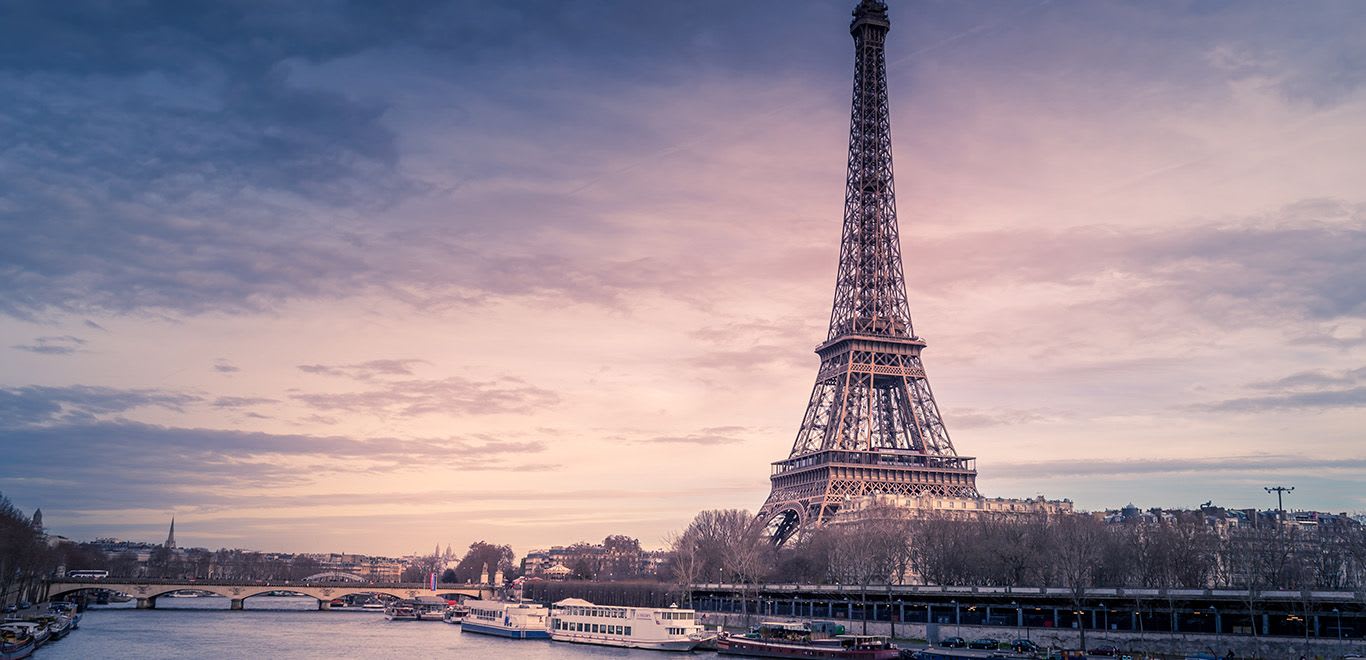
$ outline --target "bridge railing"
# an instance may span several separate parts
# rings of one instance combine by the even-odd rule
[[[696,583],[688,586],[693,591],[720,591],[777,593],[888,594],[895,596],[924,594],[952,596],[958,594],[994,597],[1053,598],[1072,595],[1073,589],[1061,587],[1004,587],[982,586],[906,585],[828,585],[741,583]],[[1267,589],[1250,592],[1246,589],[1124,588],[1086,588],[1081,595],[1088,598],[1173,599],[1228,599],[1329,601],[1347,601],[1366,602],[1366,591],[1286,590]]]
[[[194,585],[215,586],[286,587],[290,586],[307,587],[334,586],[350,588],[361,587],[371,587],[389,589],[430,589],[431,585],[425,582],[373,582],[337,581],[339,582],[270,579],[264,580],[178,578],[112,577],[102,578],[53,577],[46,580],[49,584],[89,584],[93,586],[109,584],[184,585],[191,589]],[[489,589],[492,585],[470,584],[438,583],[436,591],[447,589]]]

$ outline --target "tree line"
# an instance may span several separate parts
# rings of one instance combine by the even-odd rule
[[[861,585],[909,582],[951,586],[1064,587],[1078,590],[1095,587],[1304,589],[1333,590],[1366,589],[1366,532],[1360,524],[1306,527],[1273,523],[1255,527],[1218,528],[1207,523],[1202,511],[1185,512],[1157,522],[1110,523],[1089,514],[984,514],[971,518],[946,514],[910,514],[891,506],[866,509],[856,519],[812,529],[778,549],[769,543],[762,526],[745,510],[701,511],[687,528],[672,536],[674,578],[681,583],[731,582],[754,583],[764,582]]]

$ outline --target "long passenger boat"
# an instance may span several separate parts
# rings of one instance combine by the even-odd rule
[[[900,657],[900,652],[886,637],[878,636],[841,634],[826,636],[819,631],[813,631],[809,625],[792,622],[763,622],[749,634],[723,636],[717,642],[717,652],[721,655],[772,658],[819,658],[861,660],[888,660]],[[841,625],[839,631],[844,632]]]
[[[668,651],[690,651],[712,639],[696,621],[695,611],[689,609],[600,606],[581,599],[565,599],[556,603],[551,617],[550,628],[551,638],[555,641]]]
[[[461,631],[519,639],[549,639],[550,634],[547,628],[548,610],[543,606],[524,603],[467,601],[468,612],[461,621]]]

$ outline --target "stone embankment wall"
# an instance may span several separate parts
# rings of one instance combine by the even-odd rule
[[[1278,637],[1261,639],[1239,635],[1144,633],[1086,630],[1087,646],[1114,645],[1138,657],[1165,658],[1183,658],[1192,653],[1211,653],[1223,657],[1231,651],[1239,658],[1339,658],[1348,653],[1366,654],[1366,640],[1309,639],[1307,645],[1305,639]],[[894,636],[899,639],[940,639],[952,636],[960,636],[969,639],[990,637],[1005,641],[1017,638],[1028,638],[1040,645],[1061,648],[1080,648],[1080,633],[1074,629],[1036,628],[935,624],[914,623],[896,623]],[[709,626],[722,625],[728,628],[744,629],[757,623],[762,618],[752,614],[747,618],[742,614],[699,612],[699,620]],[[892,624],[882,621],[868,621],[867,634],[889,636],[892,632]],[[832,619],[845,626],[850,633],[862,634],[864,623],[860,620]],[[789,617],[771,617],[778,620],[795,620]]]

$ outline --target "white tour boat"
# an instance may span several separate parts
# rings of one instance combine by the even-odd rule
[[[461,621],[461,631],[520,639],[548,639],[550,635],[547,628],[548,610],[543,606],[526,603],[467,601],[468,612]]]
[[[714,637],[714,633],[707,633],[696,620],[695,612],[689,609],[610,606],[599,606],[585,600],[571,598],[557,602],[551,616],[550,629],[551,638],[556,641],[668,651],[690,651]]]

